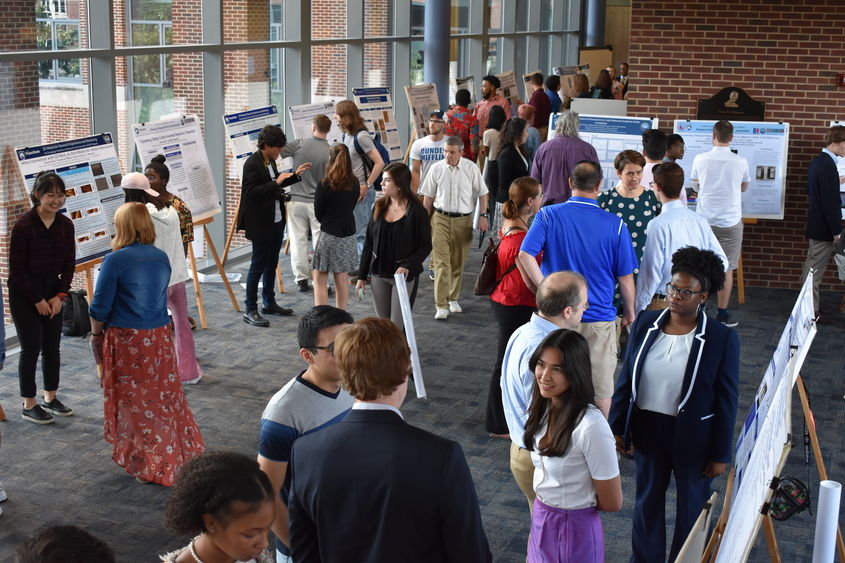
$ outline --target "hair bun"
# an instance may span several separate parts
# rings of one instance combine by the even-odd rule
[[[151,159],[151,162],[162,163],[162,164],[166,161],[166,157],[164,155],[160,154]]]

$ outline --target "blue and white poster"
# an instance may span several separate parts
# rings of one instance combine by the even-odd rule
[[[98,135],[38,146],[15,149],[20,172],[29,193],[32,189],[37,174],[42,171],[54,171],[64,180],[67,196],[63,213],[72,220],[75,229],[77,265],[103,256],[111,251],[111,240],[114,235],[113,219],[116,209],[124,203],[124,194],[120,186],[122,175],[116,150],[111,132]]]
[[[789,133],[789,124],[776,122],[751,122],[737,121],[732,123],[734,127],[734,136],[729,149],[748,160],[750,179],[749,187],[742,195],[742,210],[744,218],[772,219],[783,219],[784,210],[787,152]],[[675,120],[674,125],[674,132],[682,136],[685,143],[685,157],[677,162],[685,171],[685,187],[689,192],[692,188],[690,174],[693,161],[696,155],[710,151],[713,147],[712,138],[712,127],[716,122],[712,120]]]
[[[281,128],[281,123],[277,108],[273,106],[268,106],[225,115],[223,117],[226,135],[231,152],[235,162],[238,178],[241,179],[244,162],[257,148],[257,137],[262,128],[267,125],[274,125]]]
[[[388,87],[371,87],[369,88],[353,88],[353,99],[359,110],[371,135],[379,134],[382,143],[389,153],[391,162],[401,160],[403,156],[391,93]]]

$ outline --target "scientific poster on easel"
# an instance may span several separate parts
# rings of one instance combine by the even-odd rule
[[[536,70],[522,75],[522,80],[524,88],[525,95],[524,100],[527,104],[532,95],[534,90],[531,82],[531,78],[534,74],[538,73],[542,74],[540,70]]]
[[[618,154],[624,150],[642,151],[642,135],[644,131],[658,127],[659,120],[655,118],[589,115],[588,115],[580,115],[579,135],[581,139],[591,144],[595,149],[603,171],[603,179],[602,191],[610,190],[619,182],[614,165],[614,160]],[[556,137],[556,126],[561,113],[551,113],[549,123],[549,139]]]
[[[116,209],[124,203],[124,193],[120,186],[122,175],[116,150],[111,133],[103,134],[44,145],[16,149],[18,167],[28,193],[32,190],[37,174],[42,171],[55,171],[65,182],[66,189],[65,214],[74,223],[76,243],[76,263],[80,264],[100,257],[111,251],[111,240],[114,235],[113,219]]]
[[[470,94],[470,104],[467,109],[473,109],[477,100],[476,95],[474,83],[474,76],[470,75],[470,76],[456,78],[455,83],[456,91],[462,89],[466,89]]]
[[[495,75],[500,81],[500,88],[496,90],[498,94],[507,99],[512,107],[519,103],[519,95],[515,75],[513,71],[510,71]]]
[[[730,149],[747,160],[749,165],[750,182],[749,187],[742,195],[742,213],[744,218],[773,219],[783,219],[784,213],[786,169],[789,134],[789,123],[733,121],[734,135]],[[713,147],[712,134],[713,120],[674,120],[674,133],[679,134],[685,139],[685,157],[677,162],[685,170],[685,187],[688,191],[692,189],[690,175],[693,161],[696,155],[710,151]]]
[[[333,117],[335,110],[335,103],[330,101],[289,107],[289,114],[293,130],[293,135],[296,140],[310,139],[312,136],[312,131],[313,119],[318,115],[324,115],[330,119],[332,123],[327,139],[329,145],[336,143],[342,142],[342,132]]]
[[[215,215],[221,212],[221,207],[204,142],[199,118],[194,114],[149,123],[133,124],[132,129],[137,150],[143,163],[148,163],[155,155],[164,154],[170,172],[169,191],[185,201],[192,213],[194,220],[198,221]]]
[[[401,160],[403,156],[391,93],[388,87],[372,87],[370,88],[353,88],[353,99],[361,114],[371,135],[380,134],[381,142],[389,152],[391,161]]]
[[[244,163],[257,149],[257,139],[260,132],[265,126],[270,125],[281,128],[281,121],[277,108],[273,106],[252,109],[223,116],[225,131],[231,153],[234,159],[238,179],[242,181],[242,174]],[[277,171],[284,172],[292,170],[292,158],[280,158],[276,161]]]
[[[428,135],[428,130],[427,123],[431,112],[441,110],[435,84],[418,84],[420,85],[406,86],[404,87],[409,106],[411,108],[412,118],[414,126],[415,138],[420,139]]]
[[[840,195],[842,219],[845,219],[845,181],[840,184]],[[845,175],[845,157],[838,157],[836,160],[838,172],[841,180]],[[839,126],[845,126],[845,121],[830,121],[830,127]]]

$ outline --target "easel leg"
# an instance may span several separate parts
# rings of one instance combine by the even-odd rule
[[[285,293],[284,285],[283,283],[281,271],[281,265],[279,264],[276,269],[276,278],[279,292],[281,293]]]
[[[85,281],[87,295],[89,302],[93,296],[94,291],[93,280],[93,276],[90,268],[85,270]]]
[[[797,385],[802,406],[803,413],[806,421],[809,435],[818,470],[820,480],[828,480],[826,469],[822,455],[814,420],[805,387],[800,373],[795,380]],[[845,561],[845,545],[841,531],[841,527],[837,526],[837,549],[840,561]]]
[[[724,501],[721,513],[714,527],[713,531],[702,555],[701,562],[714,562],[718,553],[719,545],[726,527],[728,515],[730,511],[733,483],[735,474],[733,468],[730,469],[727,480]]]
[[[743,273],[743,260],[742,253],[740,253],[737,267],[736,272],[737,280],[738,304],[745,304],[744,278]]]
[[[232,223],[230,227],[224,247],[221,264],[225,265],[232,240],[236,231],[237,225],[237,221],[239,213],[241,202],[240,195],[238,201],[234,214]]]
[[[0,405],[0,421],[2,421],[6,420],[6,415],[2,407],[2,405]]]
[[[203,225],[204,237],[208,248],[215,262],[219,274],[226,289],[231,302],[235,311],[240,312],[239,306],[225,272],[223,265],[220,260],[217,253],[212,239],[206,225]]]
[[[771,517],[767,514],[762,518],[770,559],[774,563],[781,563],[782,560],[780,554],[772,523]]]
[[[202,295],[197,272],[195,257],[192,244],[188,244],[188,250],[189,258],[191,266],[193,282],[200,319],[200,325],[202,329],[207,329],[207,325],[206,316],[203,303]]]

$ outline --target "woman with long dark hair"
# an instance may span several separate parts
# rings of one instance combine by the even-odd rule
[[[498,179],[495,201],[502,204],[508,200],[510,187],[515,180],[529,175],[528,161],[525,152],[525,142],[528,136],[528,125],[526,121],[517,117],[506,121],[502,129],[499,139],[499,152],[497,157]]]
[[[403,323],[394,276],[403,273],[412,308],[414,303],[420,274],[423,269],[423,262],[432,250],[430,219],[418,196],[411,190],[411,171],[404,163],[391,163],[386,166],[382,175],[382,184],[384,196],[375,203],[359,265],[360,276],[355,289],[362,292],[369,281],[377,316],[390,319],[402,329]]]
[[[56,397],[59,384],[60,362],[60,343],[62,327],[62,306],[70,287],[75,269],[75,234],[73,222],[59,211],[64,207],[66,197],[64,181],[54,172],[40,172],[36,178],[30,197],[33,207],[16,221],[11,233],[9,256],[9,307],[21,347],[18,366],[20,393],[23,400],[22,418],[37,424],[54,423],[53,416],[71,416],[74,412]],[[41,355],[44,386],[42,403],[37,403],[36,396],[35,371],[39,355]]]
[[[622,505],[621,483],[613,436],[606,420],[594,402],[589,346],[585,338],[573,330],[561,329],[552,332],[541,342],[528,363],[535,375],[533,394],[525,427],[524,440],[535,467],[534,486],[537,495],[533,509],[527,562],[564,563],[604,562],[604,541],[601,521],[597,510],[612,512],[620,510]]]
[[[497,160],[499,152],[501,131],[507,119],[505,112],[501,107],[495,105],[490,108],[487,125],[482,137],[481,154],[485,156],[483,175],[486,184],[490,195],[488,207],[491,213],[494,208],[496,199],[495,199],[499,184],[498,177],[498,169]]]
[[[503,223],[499,235],[501,241],[498,249],[496,279],[501,280],[490,296],[491,310],[498,326],[498,339],[497,352],[489,386],[486,417],[486,430],[492,437],[507,438],[509,432],[504,413],[500,381],[503,358],[508,341],[516,329],[528,322],[537,305],[534,293],[525,285],[516,260],[522,243],[528,231],[530,219],[542,206],[542,187],[533,177],[525,176],[514,180],[508,191],[509,196],[502,206]],[[537,257],[538,264],[542,256],[541,252]]]
[[[712,479],[723,473],[733,454],[733,440],[738,398],[739,340],[734,330],[707,316],[703,307],[710,295],[722,289],[725,281],[725,265],[713,251],[684,246],[672,255],[671,282],[664,288],[668,306],[665,310],[641,312],[631,327],[627,351],[613,397],[609,420],[620,452],[634,456],[636,465],[636,494],[632,530],[632,562],[666,561],[665,503],[667,487],[672,474],[676,485],[676,520],[669,560],[674,561],[709,496]]]
[[[166,294],[171,275],[171,268],[167,254],[153,245],[156,231],[146,206],[139,202],[128,202],[118,208],[114,216],[115,236],[111,243],[113,251],[104,258],[89,310],[92,325],[91,344],[96,359],[102,366],[102,384],[104,395],[104,439],[113,445],[112,460],[140,481],[172,486],[184,463],[205,450],[204,442],[190,409],[179,378],[172,332],[166,304]]]
[[[613,82],[609,73],[606,69],[602,69],[599,74],[594,86],[590,89],[590,97],[596,99],[613,99],[613,91],[612,93]]]
[[[345,144],[335,143],[330,150],[330,159],[324,178],[317,186],[314,205],[316,219],[320,222],[321,230],[315,249],[312,265],[314,273],[314,295],[315,305],[324,305],[328,303],[328,274],[332,272],[335,282],[335,299],[337,308],[346,309],[348,302],[348,272],[354,270],[358,262],[358,255],[356,245],[356,225],[354,212],[359,196],[359,184],[353,171],[349,151]]]

